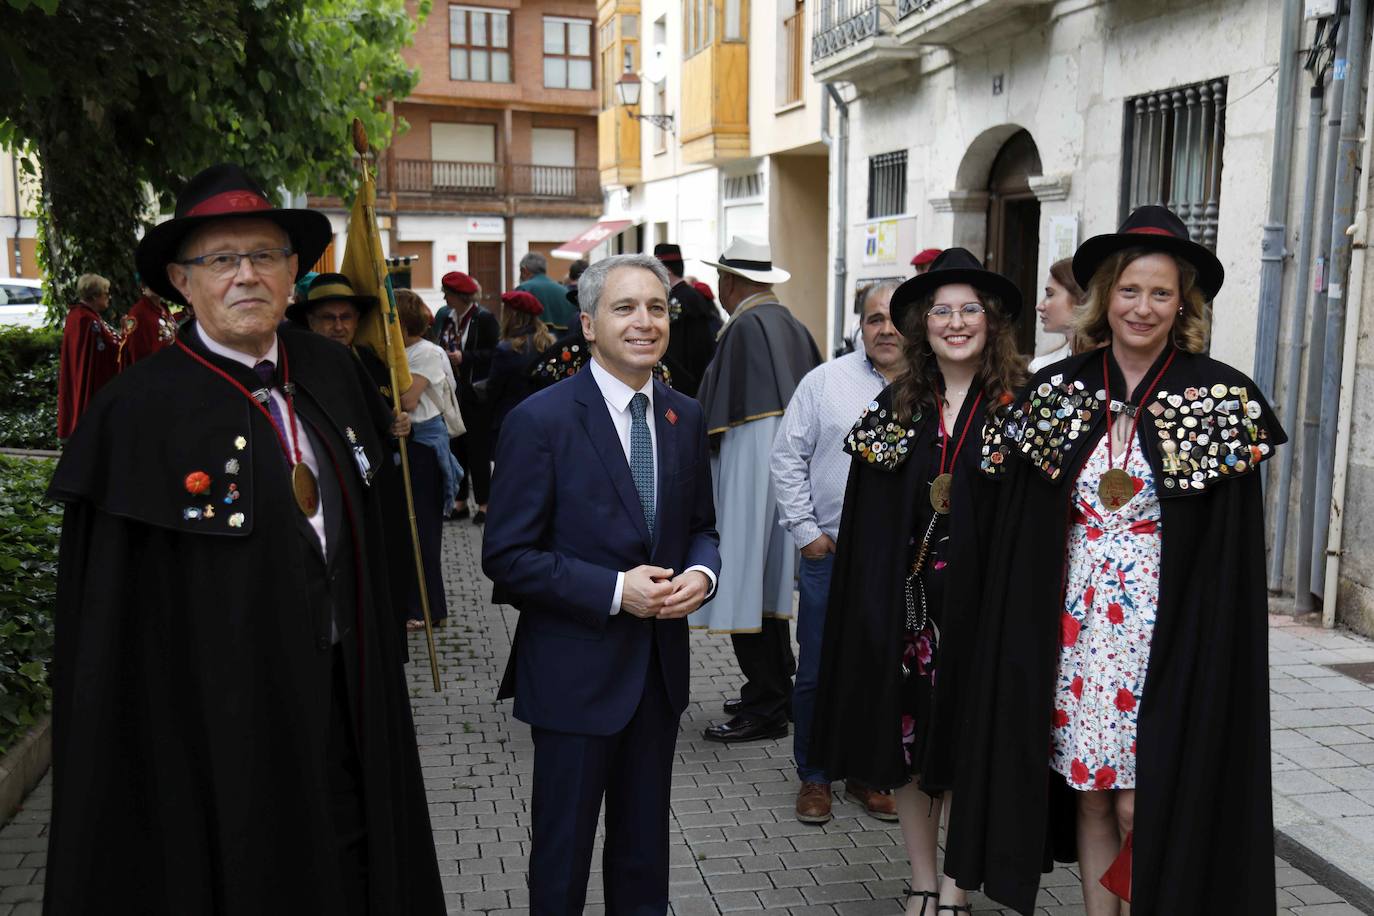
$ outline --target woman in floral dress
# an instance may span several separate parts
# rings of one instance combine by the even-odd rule
[[[824,635],[810,758],[833,779],[850,778],[893,793],[912,870],[905,911],[913,916],[970,913],[965,892],[938,875],[936,833],[958,763],[962,657],[978,593],[996,483],[981,472],[984,430],[993,425],[1024,376],[1024,360],[1016,351],[1014,320],[1021,303],[1015,285],[982,267],[966,250],[945,251],[928,272],[901,285],[891,299],[892,320],[905,339],[905,372],[869,406],[847,438],[846,448],[854,457],[845,496]]]
[[[1004,424],[985,442],[989,468],[1001,474],[998,536],[991,550],[976,642],[979,683],[964,732],[968,751],[955,788],[961,803],[947,849],[946,872],[1021,912],[1032,912],[1040,876],[1054,858],[1079,861],[1087,916],[1186,916],[1221,913],[1272,914],[1275,910],[1269,772],[1263,502],[1255,469],[1286,437],[1255,385],[1239,371],[1206,356],[1211,301],[1224,281],[1221,264],[1168,209],[1149,205],[1132,212],[1119,231],[1085,241],[1073,258],[1074,274],[1088,295],[1076,330],[1099,347],[1053,364],[1031,378]]]

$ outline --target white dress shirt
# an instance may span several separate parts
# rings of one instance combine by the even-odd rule
[[[263,359],[273,363],[276,372],[280,373],[281,367],[278,350],[278,341],[275,337],[267,353],[260,357],[234,350],[212,339],[197,322],[196,331],[201,342],[207,350],[226,359],[242,364],[251,370]],[[283,430],[291,456],[290,461],[294,463],[297,446],[295,432],[291,427],[291,413],[279,387],[273,387],[270,393],[287,428]],[[323,500],[319,500],[317,511],[307,520],[320,542],[321,549],[328,557]],[[301,435],[299,445],[302,462],[319,478],[319,465],[308,435]],[[279,451],[280,443],[273,437],[271,448]],[[304,422],[297,417],[297,424]]]
[[[633,418],[630,408],[631,401],[636,394],[643,393],[648,399],[646,415],[654,467],[658,468],[656,425],[654,419],[654,398],[652,377],[643,387],[637,390],[618,379],[593,359],[590,363],[590,371],[601,392],[624,452],[628,466],[631,459],[631,433]],[[620,613],[626,572],[620,571],[610,610],[611,615]],[[682,572],[697,570],[704,573],[710,582],[707,598],[715,591],[716,577],[710,569],[697,564]],[[657,473],[654,477],[655,496],[654,505],[657,512]]]

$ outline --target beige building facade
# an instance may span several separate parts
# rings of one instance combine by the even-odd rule
[[[1196,240],[1214,249],[1226,268],[1226,285],[1215,302],[1211,354],[1261,379],[1291,437],[1288,463],[1269,461],[1266,493],[1274,607],[1324,610],[1328,619],[1374,634],[1374,414],[1366,408],[1374,361],[1364,305],[1374,289],[1362,283],[1368,186],[1355,188],[1354,255],[1349,278],[1330,277],[1317,249],[1306,253],[1300,233],[1310,158],[1319,165],[1315,186],[1324,187],[1329,137],[1308,157],[1309,93],[1319,73],[1328,87],[1337,64],[1350,80],[1368,81],[1369,55],[1336,55],[1330,4],[1269,0],[818,0],[812,10],[811,78],[835,89],[848,113],[848,171],[831,170],[832,202],[843,185],[848,211],[834,231],[847,271],[828,277],[835,301],[850,302],[856,288],[880,278],[911,276],[910,259],[920,249],[964,246],[1019,285],[1028,304],[1038,300],[1049,265],[1091,235],[1110,231],[1140,203],[1165,203],[1182,216]],[[1308,292],[1316,286],[1349,304],[1339,354],[1311,343],[1311,314],[1326,305]],[[1045,336],[1030,308],[1023,311],[1022,346],[1027,354],[1049,352],[1062,342]],[[1263,255],[1279,260],[1277,309],[1262,310]],[[1262,252],[1278,151],[1281,228]],[[1343,100],[1328,91],[1317,121],[1321,134]],[[1332,219],[1319,193],[1311,242]],[[1334,396],[1323,399],[1317,386],[1339,364]],[[1275,126],[1280,102],[1295,112],[1281,133]],[[839,131],[839,107],[828,123],[831,135]]]

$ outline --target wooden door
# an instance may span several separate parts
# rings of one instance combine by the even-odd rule
[[[335,237],[331,237],[330,241],[318,260],[312,267],[311,270],[317,273],[329,273],[336,272],[335,263]]]
[[[468,272],[481,286],[480,304],[495,314],[499,314],[502,285],[502,242],[468,242]]]
[[[1038,274],[1040,205],[1029,185],[1029,176],[1041,174],[1041,166],[1036,145],[1028,132],[1020,131],[1007,140],[995,159],[989,175],[988,248],[985,266],[1013,281],[1022,293],[1022,309],[1017,321],[1016,336],[1018,347],[1022,353],[1034,355],[1037,317],[1034,309],[1040,282]]]

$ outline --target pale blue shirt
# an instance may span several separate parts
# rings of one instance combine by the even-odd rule
[[[612,423],[615,428],[628,464],[631,459],[631,431],[633,419],[630,409],[630,403],[635,394],[642,393],[646,395],[649,403],[646,409],[654,467],[658,467],[656,425],[654,421],[654,397],[652,376],[644,386],[637,390],[618,379],[593,359],[590,363],[590,370],[606,404]],[[618,572],[617,582],[610,610],[611,615],[620,613],[626,572]],[[703,572],[710,581],[707,597],[714,593],[716,585],[716,576],[708,567],[696,565],[682,572],[697,570]],[[655,491],[657,486],[657,475],[655,475]],[[655,506],[657,506],[657,493],[655,492]]]
[[[851,461],[843,449],[846,437],[865,409],[888,384],[861,349],[811,369],[802,379],[787,406],[773,444],[770,468],[781,524],[799,547],[804,547],[825,533],[833,539],[837,537]]]

